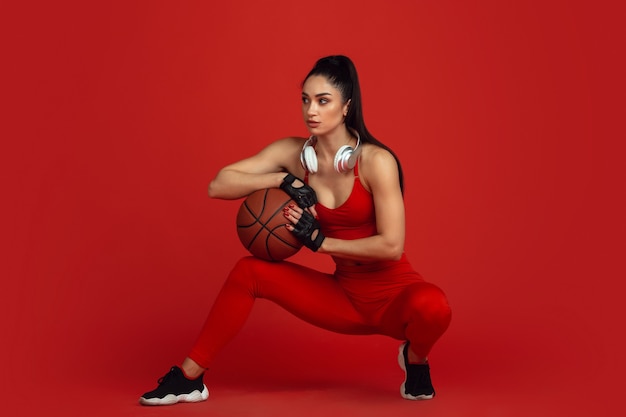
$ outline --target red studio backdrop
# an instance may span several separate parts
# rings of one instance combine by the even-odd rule
[[[158,411],[137,406],[137,396],[156,385],[156,379],[185,357],[229,269],[245,252],[236,235],[235,218],[240,201],[209,200],[206,186],[221,166],[254,153],[273,140],[288,135],[307,136],[300,112],[300,81],[319,56],[348,54],[358,67],[362,85],[365,117],[370,130],[399,154],[406,175],[407,253],[416,270],[447,292],[453,311],[452,324],[430,356],[438,398],[420,405],[402,400],[397,393],[402,376],[395,362],[397,342],[386,338],[335,335],[302,323],[265,301],[258,302],[247,325],[206,374],[211,396],[207,403],[177,406],[176,413],[219,415],[390,415],[396,411],[430,416],[619,415],[624,366],[622,281],[624,277],[624,175],[617,140],[624,140],[624,117],[623,14],[610,2],[531,1],[527,2],[378,1],[239,1],[227,2],[15,2],[1,5],[2,70],[1,158],[2,192],[2,394],[12,415],[150,415]],[[291,260],[331,271],[330,260],[303,250]]]

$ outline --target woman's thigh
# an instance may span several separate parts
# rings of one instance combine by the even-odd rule
[[[229,277],[230,285],[243,285],[248,290],[251,297],[267,299],[277,304],[295,316],[313,325],[335,332],[347,334],[373,334],[373,327],[365,322],[363,318],[357,311],[337,281],[332,274],[325,273],[300,265],[285,261],[281,262],[269,262],[250,257],[240,260]]]

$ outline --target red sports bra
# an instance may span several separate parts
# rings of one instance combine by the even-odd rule
[[[364,188],[359,179],[358,168],[358,162],[354,169],[354,184],[351,193],[346,201],[341,205],[334,209],[327,208],[318,202],[315,207],[318,214],[322,232],[328,237],[350,240],[367,237],[375,235],[377,231],[375,217],[375,209],[373,199],[371,193]],[[308,183],[308,170],[304,179],[305,183]]]

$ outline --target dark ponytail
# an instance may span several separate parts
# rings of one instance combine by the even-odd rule
[[[362,143],[370,143],[380,147],[390,152],[395,159],[398,167],[400,187],[404,191],[403,172],[399,159],[395,153],[387,146],[378,140],[368,131],[364,121],[360,85],[356,68],[352,61],[347,57],[342,55],[326,56],[318,60],[314,66],[304,79],[303,84],[310,76],[317,75],[325,77],[333,86],[339,90],[344,100],[344,102],[351,99],[345,121],[347,127],[354,129],[359,133]]]

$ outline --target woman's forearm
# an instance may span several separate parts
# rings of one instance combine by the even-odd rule
[[[363,260],[395,260],[400,259],[404,250],[403,240],[399,239],[389,239],[379,235],[353,240],[349,240],[326,238],[317,253],[324,253],[335,257],[354,260],[356,261]]]
[[[219,199],[236,199],[244,197],[257,190],[262,189],[279,187],[286,173],[284,172],[261,173],[263,174],[243,172],[230,169],[220,171],[210,183],[208,189],[209,197]]]

